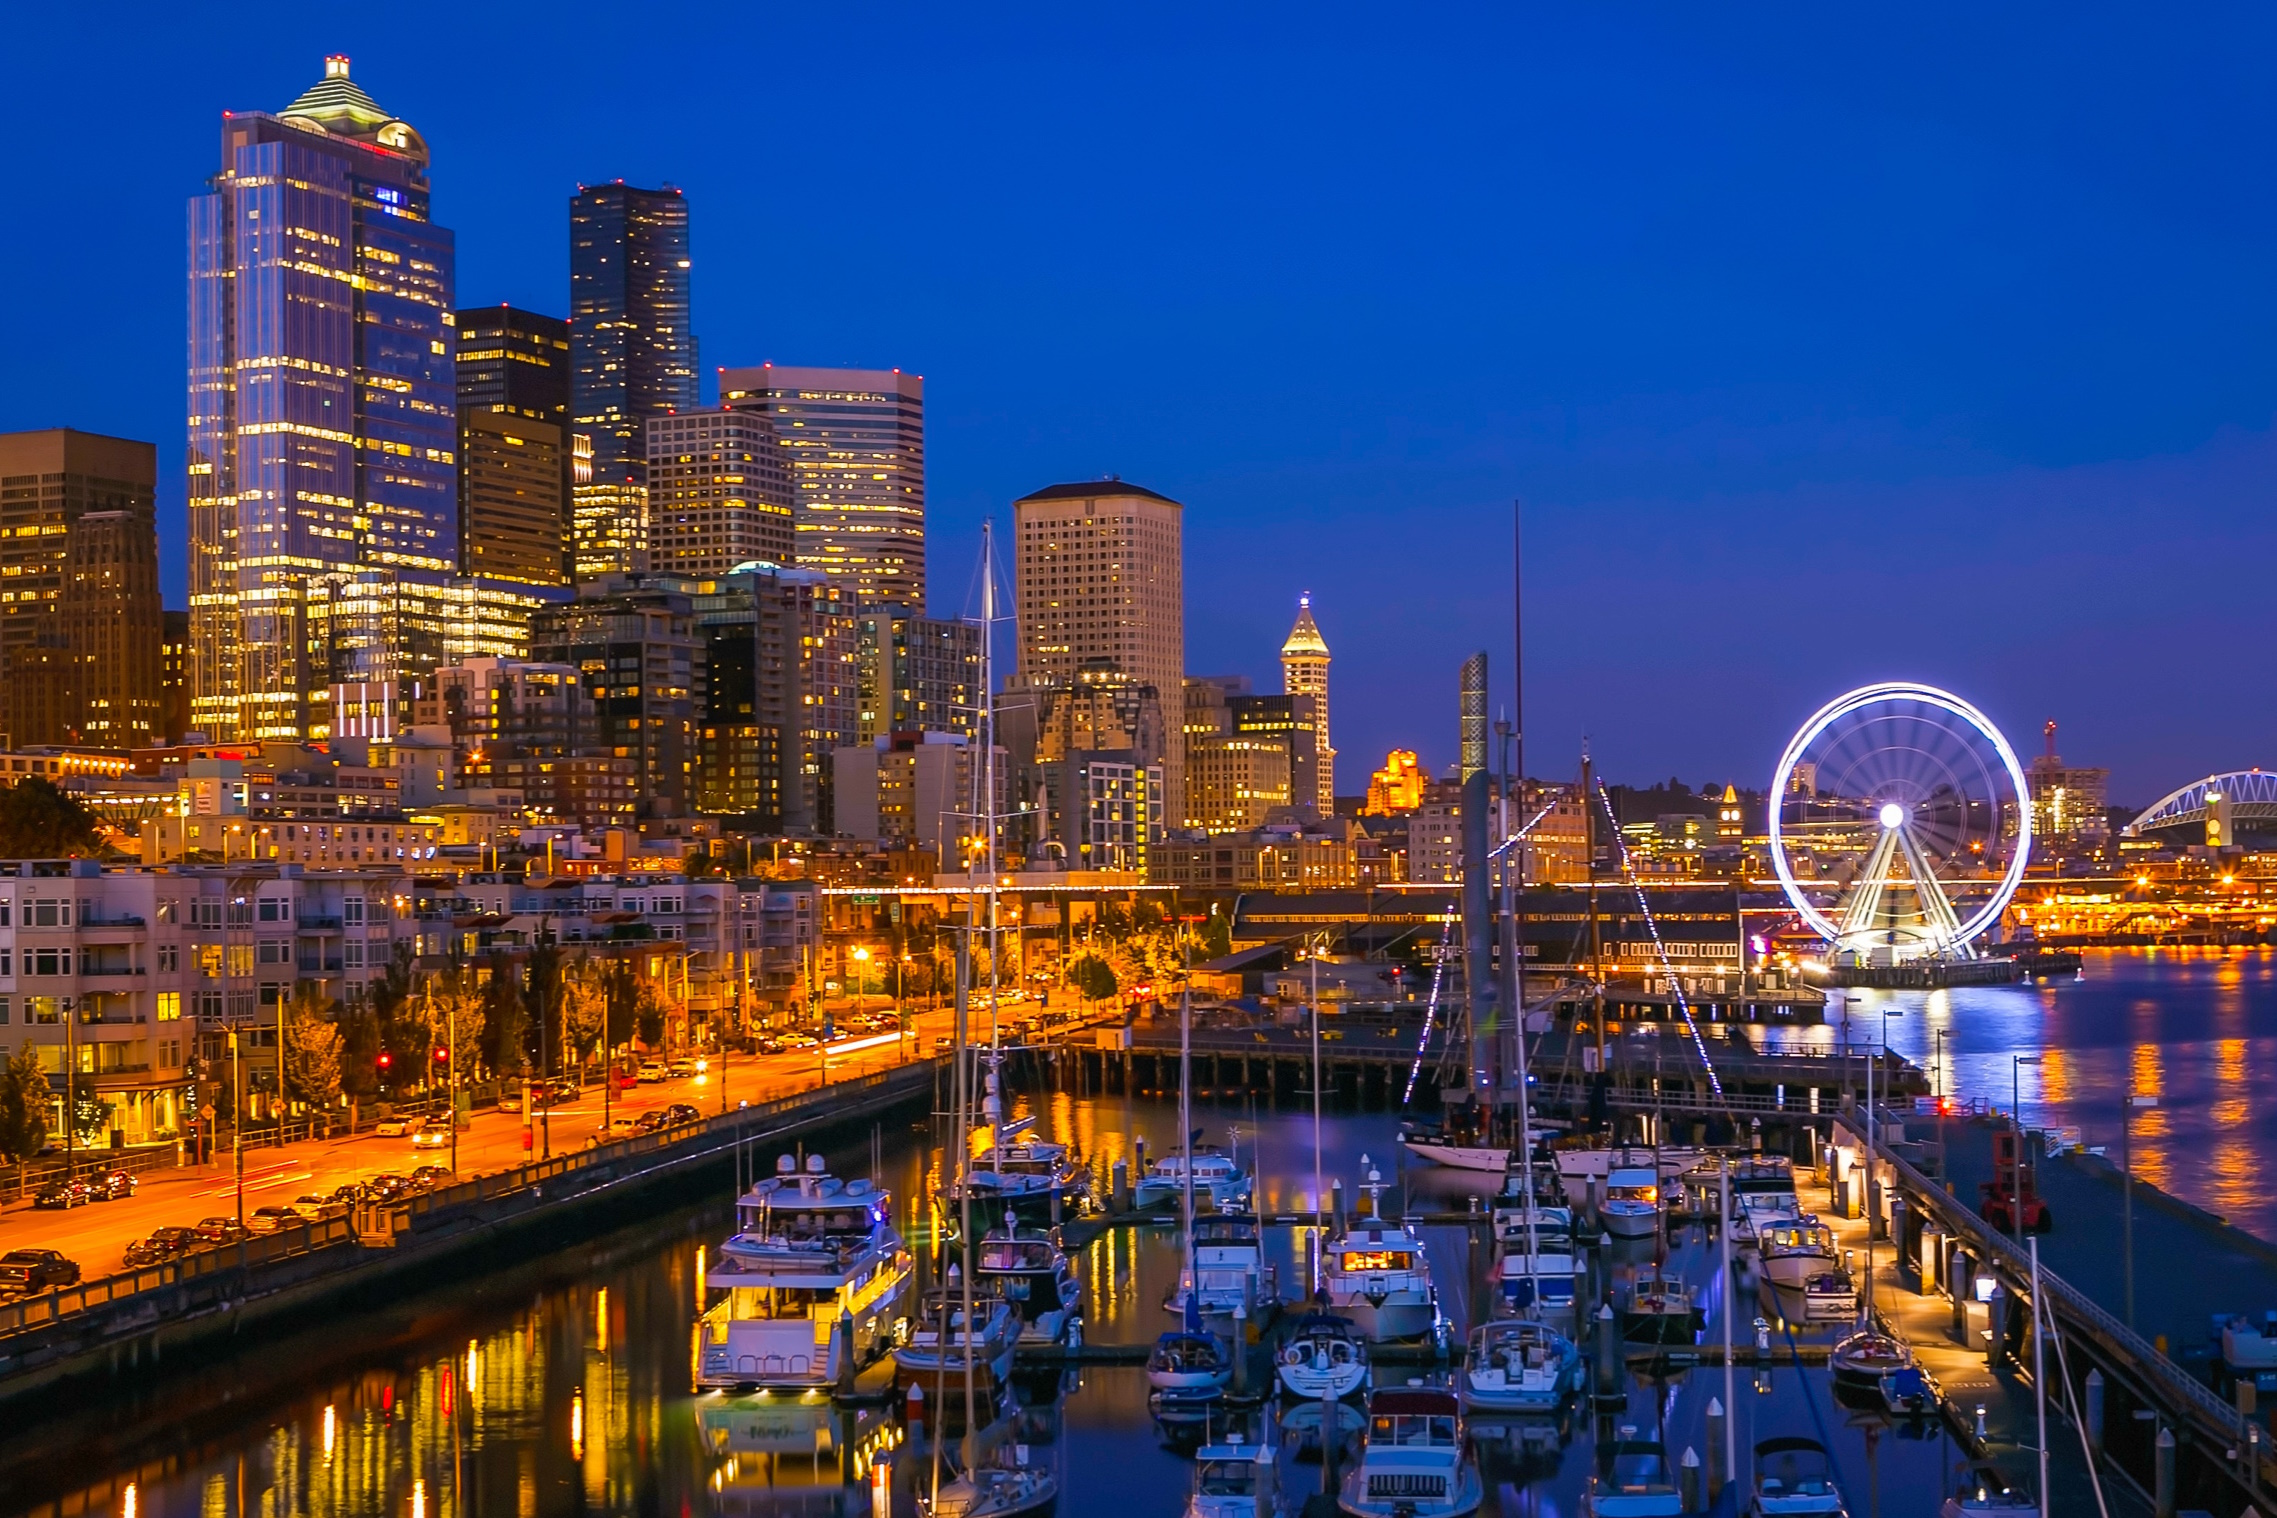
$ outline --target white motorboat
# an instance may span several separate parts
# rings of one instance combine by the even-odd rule
[[[1695,1345],[1704,1318],[1694,1293],[1681,1278],[1657,1267],[1652,1274],[1637,1279],[1619,1313],[1624,1340],[1631,1342],[1671,1346]]]
[[[1239,1167],[1236,1158],[1217,1146],[1201,1146],[1191,1153],[1192,1192],[1198,1201],[1205,1199],[1214,1210],[1229,1211],[1246,1207],[1251,1191],[1250,1179]],[[1189,1156],[1175,1152],[1153,1161],[1135,1187],[1135,1204],[1142,1208],[1184,1196]]]
[[[1766,1228],[1800,1220],[1805,1215],[1795,1188],[1791,1161],[1782,1157],[1751,1156],[1734,1162],[1730,1176],[1733,1246],[1741,1252],[1758,1252],[1762,1232]]]
[[[1189,1292],[1198,1288],[1200,1310],[1205,1317],[1230,1317],[1238,1306],[1253,1318],[1261,1304],[1273,1300],[1276,1290],[1264,1260],[1259,1220],[1250,1213],[1222,1213],[1195,1218],[1189,1254],[1191,1264],[1183,1268],[1163,1306],[1183,1316]]]
[[[1580,1502],[1584,1518],[1681,1518],[1686,1510],[1663,1444],[1659,1442],[1624,1438],[1599,1447],[1597,1468],[1593,1472]]]
[[[1432,1124],[1412,1122],[1403,1124],[1397,1141],[1406,1152],[1427,1164],[1468,1171],[1503,1172],[1512,1156],[1509,1143],[1497,1143],[1483,1130],[1474,1110],[1467,1121],[1455,1120]]]
[[[1035,1137],[1032,1117],[994,1124],[963,1182],[947,1188],[953,1204],[969,1191],[976,1212],[993,1219],[1010,1210],[1020,1223],[1049,1227],[1086,1210],[1090,1203],[1090,1175],[1074,1162],[1069,1146]],[[985,1108],[991,1115],[1001,1110],[997,1070],[992,1066],[984,1072]]]
[[[1221,1444],[1205,1445],[1197,1451],[1194,1484],[1185,1510],[1186,1518],[1274,1518],[1283,1510],[1276,1492],[1276,1452],[1270,1445],[1246,1443],[1236,1436]]]
[[[1299,1318],[1279,1353],[1275,1368],[1280,1385],[1289,1396],[1313,1402],[1325,1397],[1339,1399],[1365,1392],[1372,1377],[1367,1344],[1349,1320],[1323,1312]]]
[[[922,1303],[906,1341],[893,1350],[897,1385],[933,1386],[939,1378],[971,1376],[977,1387],[994,1388],[1008,1379],[1020,1330],[1004,1300],[976,1291],[969,1322],[960,1289],[953,1275],[947,1287],[928,1296]]]
[[[1749,1518],[1785,1518],[1789,1515],[1815,1515],[1819,1518],[1844,1518],[1847,1512],[1833,1478],[1831,1460],[1824,1446],[1811,1438],[1781,1437],[1758,1442],[1754,1448],[1755,1471]]]
[[[1841,1269],[1840,1256],[1830,1228],[1808,1215],[1790,1221],[1784,1220],[1766,1223],[1757,1229],[1757,1246],[1765,1278],[1774,1286],[1800,1294],[1814,1276]]]
[[[822,1155],[809,1156],[803,1172],[792,1155],[779,1158],[777,1174],[752,1187],[737,1201],[737,1227],[705,1269],[701,1284],[707,1302],[698,1325],[697,1383],[704,1388],[808,1389],[834,1386],[847,1352],[860,1364],[891,1347],[906,1324],[914,1262],[892,1223],[889,1195],[865,1180],[843,1182],[827,1174]],[[852,1345],[842,1342],[841,1318],[852,1324]]]
[[[1647,1154],[1643,1164],[1623,1163],[1609,1170],[1600,1215],[1605,1231],[1614,1238],[1641,1239],[1654,1237],[1661,1231],[1660,1171]]]
[[[1577,1137],[1551,1141],[1550,1147],[1567,1201],[1577,1207],[1587,1199],[1591,1181],[1604,1182],[1614,1168],[1653,1165],[1662,1181],[1671,1180],[1694,1168],[1706,1157],[1706,1151],[1696,1147],[1663,1147],[1656,1150],[1631,1146],[1612,1147],[1594,1146]]]
[[[1233,1365],[1230,1351],[1223,1341],[1206,1332],[1180,1330],[1161,1334],[1147,1361],[1146,1372],[1149,1385],[1154,1391],[1183,1401],[1220,1396],[1232,1378]]]
[[[1578,1297],[1578,1284],[1584,1265],[1574,1246],[1571,1210],[1562,1206],[1538,1206],[1529,1210],[1496,1208],[1495,1221],[1499,1259],[1496,1269],[1499,1288],[1498,1310],[1507,1315],[1533,1315],[1562,1320],[1573,1314]]]
[[[976,1286],[1005,1302],[1016,1324],[1018,1342],[1037,1345],[1066,1343],[1072,1323],[1080,1314],[1081,1286],[1055,1233],[1029,1227],[1014,1226],[990,1231],[981,1242],[976,1269]]]
[[[1375,1390],[1370,1399],[1368,1428],[1361,1458],[1340,1484],[1338,1508],[1356,1518],[1450,1518],[1475,1511],[1484,1500],[1483,1480],[1468,1448],[1459,1401],[1454,1393],[1438,1386]]]
[[[1330,1310],[1353,1321],[1363,1335],[1374,1342],[1423,1338],[1434,1331],[1438,1320],[1436,1297],[1422,1240],[1412,1229],[1384,1219],[1362,1220],[1329,1240],[1322,1253],[1322,1279]]]
[[[1502,1319],[1483,1324],[1472,1333],[1458,1388],[1463,1407],[1471,1413],[1548,1412],[1556,1410],[1580,1387],[1583,1360],[1575,1342],[1536,1319]]]
[[[1830,1371],[1836,1402],[1855,1409],[1884,1410],[1887,1404],[1884,1392],[1885,1383],[1894,1373],[1916,1368],[1912,1352],[1900,1341],[1871,1328],[1862,1328],[1836,1342],[1829,1354]]]

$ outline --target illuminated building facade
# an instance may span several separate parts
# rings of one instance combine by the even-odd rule
[[[696,766],[696,810],[738,818],[757,831],[797,835],[828,834],[836,830],[833,756],[855,743],[859,708],[856,614],[847,586],[816,570],[753,567],[713,580],[673,580],[689,594],[702,651],[704,683],[699,709]]]
[[[858,736],[864,743],[896,733],[954,733],[977,738],[977,709],[980,697],[980,629],[977,624],[955,619],[929,617],[907,605],[892,603],[862,607],[857,616]]]
[[[639,577],[613,576],[582,586],[575,602],[543,608],[533,618],[528,656],[538,662],[571,666],[578,671],[593,709],[593,753],[631,761],[644,816],[673,816],[686,809],[695,762],[695,722],[703,664],[688,590],[676,582],[653,583]]]
[[[1395,816],[1412,812],[1422,804],[1427,778],[1420,767],[1418,754],[1411,750],[1393,750],[1388,753],[1385,765],[1373,773],[1362,815]]]
[[[457,312],[454,370],[460,435],[460,572],[530,584],[566,585],[571,567],[569,529],[576,465],[569,426],[570,384],[569,323],[564,319],[497,304]]]
[[[789,567],[795,551],[790,478],[772,424],[763,416],[738,410],[697,410],[649,419],[646,434],[646,565],[652,573],[705,577],[724,576],[745,563],[759,562]]]
[[[309,579],[302,595],[309,650],[306,666],[319,683],[307,696],[308,737],[321,739],[334,735],[333,695],[341,687],[360,688],[367,693],[392,692],[398,726],[409,723],[411,700],[436,666],[471,657],[527,657],[533,612],[550,600],[535,589],[461,578],[412,577],[371,569]]]
[[[168,610],[162,613],[162,632],[160,648],[160,693],[162,741],[167,744],[180,743],[190,728],[189,712],[188,655],[190,618],[187,610]]]
[[[0,435],[0,670],[0,729],[16,744],[89,744],[121,749],[154,745],[163,729],[161,646],[163,635],[154,515],[156,452],[154,445],[65,429]]]
[[[458,547],[455,402],[451,358],[454,263],[453,234],[428,220],[428,150],[417,132],[351,82],[347,58],[332,56],[321,80],[281,112],[225,115],[220,170],[189,204],[189,480],[192,709],[195,724],[219,741],[302,736],[313,729],[312,694],[324,688],[308,614],[308,586],[320,575],[376,573],[416,582],[453,575]]]
[[[889,371],[762,365],[720,370],[721,404],[767,415],[786,454],[797,513],[797,563],[843,583],[856,603],[897,602],[923,608],[926,594],[923,380],[919,376]]]
[[[1183,690],[1182,505],[1169,497],[1121,481],[1105,480],[1049,486],[1014,502],[1018,609],[1017,671],[1020,681],[1031,690],[1067,687],[1100,671],[1113,671],[1164,699],[1179,700]],[[1166,819],[1186,818],[1183,744],[1167,744],[1159,756],[1164,778],[1157,811]]]
[[[2025,768],[2032,809],[2033,847],[2036,853],[2044,850],[2060,858],[2099,854],[2109,846],[2110,830],[2107,799],[2109,770],[2103,768],[2065,765],[2055,750],[2056,723],[2049,721],[2044,727],[2045,750]]]
[[[691,266],[688,207],[676,188],[648,190],[615,183],[581,187],[571,202],[571,430],[591,437],[591,480],[573,490],[574,569],[579,578],[640,568],[645,504],[645,424],[650,417],[694,409],[698,403],[696,342],[691,327]]]
[[[1281,651],[1284,694],[1309,698],[1314,750],[1310,767],[1315,792],[1298,798],[1299,804],[1311,805],[1323,818],[1334,814],[1334,751],[1330,738],[1328,692],[1330,652],[1311,613],[1309,592],[1301,596],[1298,616]]]

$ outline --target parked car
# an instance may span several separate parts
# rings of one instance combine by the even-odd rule
[[[634,1121],[634,1132],[645,1134],[660,1131],[667,1123],[666,1114],[663,1109],[656,1109],[639,1115]]]
[[[756,1052],[761,1055],[775,1055],[784,1051],[785,1045],[783,1040],[772,1035],[759,1038],[756,1042]]]
[[[640,1065],[637,1078],[640,1084],[662,1083],[667,1077],[666,1067],[658,1061],[646,1061]]]
[[[77,1284],[80,1279],[80,1266],[56,1251],[36,1248],[12,1250],[0,1258],[0,1293],[19,1294]]]
[[[193,1229],[169,1226],[156,1229],[148,1238],[131,1243],[125,1252],[124,1263],[128,1269],[139,1269],[166,1262],[203,1247],[205,1243]]]
[[[34,1208],[66,1210],[103,1199],[102,1193],[94,1182],[86,1178],[66,1178],[52,1182],[40,1189],[34,1196]]]
[[[208,1244],[228,1244],[238,1242],[250,1236],[250,1231],[231,1216],[217,1216],[201,1220],[195,1229],[196,1234]]]
[[[452,1141],[452,1120],[447,1117],[429,1117],[412,1132],[411,1141],[415,1148],[428,1148],[447,1147]]]
[[[349,1209],[353,1198],[345,1200],[336,1192],[331,1194],[308,1193],[295,1198],[291,1206],[305,1218],[319,1221],[330,1218],[345,1215]]]
[[[411,1193],[411,1184],[407,1177],[392,1173],[383,1173],[369,1178],[362,1184],[361,1199],[371,1203],[383,1204],[397,1200]]]
[[[139,1182],[135,1175],[123,1169],[111,1169],[92,1179],[102,1188],[101,1200],[127,1199],[135,1195]]]
[[[308,1220],[290,1205],[265,1205],[254,1210],[248,1217],[248,1228],[251,1233],[273,1233],[300,1226]]]
[[[586,1140],[586,1148],[595,1148],[606,1142],[612,1142],[644,1132],[635,1118],[616,1117],[610,1121],[605,1132],[596,1132]]]
[[[410,1181],[422,1191],[452,1184],[457,1177],[447,1166],[429,1164],[420,1166],[411,1173]]]
[[[410,1116],[392,1116],[378,1122],[375,1126],[375,1135],[383,1137],[400,1137],[409,1134],[413,1129],[417,1120]]]
[[[701,1121],[701,1115],[696,1107],[688,1103],[672,1103],[662,1110],[663,1126],[674,1126]]]
[[[344,1211],[351,1209],[363,1198],[363,1189],[353,1182],[337,1187],[331,1194],[331,1199]]]
[[[560,1106],[574,1101],[582,1094],[573,1083],[563,1080],[551,1080],[534,1083],[527,1089],[529,1109],[534,1111]]]

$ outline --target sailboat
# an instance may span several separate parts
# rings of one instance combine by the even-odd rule
[[[1179,1116],[1181,1137],[1182,1221],[1185,1258],[1178,1304],[1184,1320],[1181,1328],[1161,1335],[1147,1363],[1148,1384],[1161,1396],[1189,1400],[1220,1397],[1232,1376],[1232,1354],[1243,1352],[1243,1345],[1229,1348],[1203,1329],[1201,1279],[1198,1264],[1195,1210],[1195,1176],[1191,1119],[1191,1009],[1190,988],[1181,993]]]
[[[977,788],[973,817],[981,826],[984,846],[968,858],[967,917],[960,945],[955,1032],[957,1176],[952,1195],[960,1209],[959,1243],[963,1257],[959,1283],[962,1321],[970,1335],[977,1305],[992,1306],[991,1321],[1001,1318],[1012,1342],[1020,1333],[1003,1299],[976,1304],[974,1204],[978,1190],[973,1160],[972,1057],[969,1035],[970,949],[976,868],[984,871],[988,954],[990,1079],[986,1107],[994,1156],[1005,1150],[1001,1091],[993,1078],[1001,1056],[997,974],[1000,909],[998,859],[1000,817],[996,810],[996,743],[992,649],[997,609],[992,524],[984,524],[979,729],[975,736],[982,756],[974,776]],[[942,1450],[936,1441],[933,1492],[924,1508],[928,1518],[1015,1518],[1044,1511],[1057,1502],[1058,1475],[1049,1465],[1030,1462],[1030,1446],[987,1439],[978,1426],[979,1383],[974,1353],[963,1355],[966,1414],[966,1468],[945,1484],[940,1480]],[[1016,1217],[1008,1241],[1018,1240]]]

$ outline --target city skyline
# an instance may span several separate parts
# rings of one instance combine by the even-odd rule
[[[1252,211],[1224,202],[1218,173],[1175,191],[1088,115],[1058,145],[1006,138],[994,119],[939,92],[919,55],[943,41],[914,18],[879,68],[936,113],[943,145],[1011,144],[1008,180],[973,209],[1035,234],[999,275],[974,260],[1004,235],[912,241],[783,225],[759,241],[754,171],[677,123],[576,109],[542,145],[489,104],[453,101],[446,73],[398,38],[288,25],[218,44],[155,22],[143,35],[104,40],[106,66],[153,105],[131,160],[91,172],[102,134],[49,137],[70,199],[100,181],[109,218],[150,248],[11,248],[1,266],[21,288],[104,287],[107,310],[34,311],[10,339],[0,429],[68,425],[157,443],[167,599],[180,605],[185,571],[173,216],[210,161],[218,111],[293,98],[324,51],[357,56],[356,76],[437,146],[436,220],[459,231],[461,299],[567,309],[559,208],[576,184],[607,176],[686,187],[698,220],[700,364],[891,364],[928,377],[932,610],[958,613],[978,520],[1043,482],[1120,472],[1190,503],[1188,667],[1268,670],[1291,596],[1313,588],[1337,648],[1343,791],[1399,745],[1440,769],[1453,756],[1440,689],[1470,647],[1506,650],[1507,500],[1530,501],[1529,768],[1555,774],[1584,737],[1618,770],[1757,780],[1780,734],[1824,696],[1868,677],[1908,673],[1970,691],[2014,734],[2060,719],[2070,753],[2113,767],[2113,800],[2147,801],[2186,775],[2260,762],[2277,750],[2277,722],[2192,651],[2265,632],[2251,598],[2200,596],[2178,556],[2115,551],[2147,519],[2250,551],[2266,539],[2257,503],[2277,469],[2270,376],[2256,359],[2271,304],[2244,281],[2271,229],[2218,193],[2262,152],[2239,93],[2170,83],[2210,31],[2132,49],[2085,28],[2060,33],[2078,66],[2058,79],[2007,77],[2037,38],[2021,21],[1980,38],[1981,66],[1940,56],[1932,23],[1879,38],[1886,56],[1842,73],[1849,99],[1807,76],[1807,39],[1662,25],[1629,37],[1581,20],[1542,33],[1480,29],[1480,57],[1527,55],[1523,106],[1434,106],[1392,143],[1489,119],[1527,128],[1494,171],[1531,223],[1562,228],[1539,255],[1510,249],[1511,212],[1461,211],[1437,254],[1378,231],[1348,251],[1282,241],[1275,286],[1195,262],[1191,232],[1175,231],[1169,257],[1057,253],[1045,218],[1118,188],[1153,213],[1222,207],[1216,238],[1254,254],[1338,159],[1269,130],[1256,112],[1306,104],[1279,83],[1254,108],[1212,100],[1203,129],[1288,148],[1287,186]],[[1919,603],[1915,646],[1889,656],[1827,626],[1830,578]],[[1424,102],[1422,80],[1461,72],[1446,38],[1369,61],[1343,45],[1307,44],[1330,77],[1381,73],[1395,99]],[[1618,167],[1660,204],[1688,182],[1729,184],[1731,206],[1655,225],[1568,180]],[[1200,85],[1270,42],[1236,31],[1185,59],[1149,48],[1121,67]],[[1338,290],[1357,294],[1350,366],[1304,329]],[[28,58],[68,60],[91,39],[66,19],[27,32]],[[929,151],[912,206],[932,216],[961,177]],[[1054,187],[1046,169],[1080,147],[1105,153],[1088,189]],[[951,55],[990,71],[1016,55],[1009,36],[957,38]],[[1099,386],[1034,386],[1089,350],[1111,360]],[[1437,182],[1435,168],[1366,191],[1380,212]],[[1872,191],[1815,188],[1816,169],[1865,164]],[[1712,101],[1722,116],[1679,150],[1672,128]],[[1376,555],[1384,522],[1433,555]],[[1194,166],[1198,137],[1175,136],[1164,161]],[[1607,327],[1602,319],[1648,289],[1655,304]],[[1613,604],[1625,614],[1581,638],[1584,614]],[[1326,373],[1367,376],[1348,398],[1322,388]],[[1587,361],[1574,342],[1593,323],[1609,340]],[[1595,105],[1551,66],[1608,89]],[[1335,130],[1307,107],[1284,130]],[[1825,129],[1807,151],[1790,129],[1806,119]],[[35,93],[70,70],[31,68]],[[1584,137],[1625,109],[1636,124]],[[1938,86],[1895,98],[1901,76]],[[852,195],[812,178],[801,195]],[[1657,225],[1700,249],[1675,255]]]

